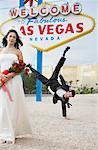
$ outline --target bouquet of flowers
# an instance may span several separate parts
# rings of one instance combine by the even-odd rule
[[[29,69],[26,68],[26,64],[22,61],[19,61],[19,63],[16,62],[12,64],[12,65],[8,70],[4,70],[2,73],[2,74],[7,75],[7,74],[12,72],[16,73],[20,73],[24,70],[27,75],[28,75],[28,73]]]
[[[16,73],[21,73],[23,70],[26,74],[27,75],[28,75],[29,69],[26,68],[26,64],[22,61],[19,61],[19,63],[15,62],[14,62],[10,68],[6,70],[5,69],[2,73],[1,71],[1,76],[6,75],[9,73],[13,72]],[[3,85],[4,83],[4,82],[2,78],[1,77],[0,81]]]
[[[19,74],[17,73],[21,73],[23,70],[26,74],[27,75],[28,75],[29,69],[26,68],[26,64],[22,61],[19,61],[19,63],[15,62],[14,62],[10,68],[6,70],[4,70],[4,71],[0,73],[1,78],[0,79],[1,86],[0,86],[3,90],[5,93],[6,91],[9,97],[10,101],[12,101],[12,98],[10,94],[9,90],[6,86],[4,81],[2,77],[5,75],[6,75],[13,72]]]

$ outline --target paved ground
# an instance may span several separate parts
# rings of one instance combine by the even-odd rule
[[[16,140],[16,144],[12,145],[10,145],[0,146],[0,150],[97,150],[98,148],[97,141],[98,143],[98,114],[97,116],[98,110],[98,95],[77,95],[71,102],[73,106],[69,109],[68,108],[67,114],[68,118],[66,119],[62,117],[61,108],[61,106],[60,102],[57,104],[52,104],[52,97],[50,96],[43,96],[42,100],[44,101],[40,102],[35,102],[35,97],[26,97],[26,101],[33,130],[33,137],[31,138],[26,138],[18,139]]]

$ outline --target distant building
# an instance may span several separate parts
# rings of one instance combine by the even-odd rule
[[[67,81],[73,85],[79,84],[77,85],[80,86],[82,85],[85,86],[87,85],[89,87],[96,87],[96,83],[98,83],[98,64],[94,64],[96,65],[89,65],[73,66],[64,66],[61,71],[61,73],[64,77],[66,81]],[[44,65],[43,69],[43,73],[48,79],[51,75],[53,71],[53,68],[51,67],[45,67]]]

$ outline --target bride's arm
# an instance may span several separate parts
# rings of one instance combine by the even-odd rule
[[[21,74],[20,73],[10,72],[12,73],[7,73],[9,74],[5,75],[4,82],[6,82],[17,75]],[[17,54],[18,58],[18,61],[22,63],[24,63],[23,60],[23,58],[22,53],[19,49]]]
[[[10,72],[12,73],[8,73],[6,76],[6,77],[8,80],[16,76],[17,74],[15,72]],[[19,73],[18,72],[18,74],[19,74]]]
[[[13,71],[12,73],[8,73],[7,75],[2,74],[4,75],[0,76],[0,79],[5,83],[16,75],[15,74]]]
[[[3,77],[0,76],[0,87],[5,83],[17,75],[21,74],[20,73],[16,73],[12,72],[13,73],[9,73],[6,75],[1,76]]]

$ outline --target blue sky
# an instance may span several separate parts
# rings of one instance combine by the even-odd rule
[[[94,64],[98,63],[98,55],[97,38],[97,25],[93,33],[90,34],[74,41],[62,46],[59,48],[57,48],[52,51],[43,53],[43,65],[45,66],[49,66],[53,65],[53,67],[58,60],[59,60],[59,58],[62,54],[65,47],[69,45],[71,48],[67,55],[67,60],[65,65],[69,65],[74,66],[72,65],[87,64]],[[85,3],[83,5],[83,11],[89,15],[94,17],[96,20],[97,22],[98,18],[98,9],[97,11],[98,5],[97,0],[68,0],[66,1],[72,2],[76,1],[81,3]],[[36,65],[36,58],[37,50],[26,44],[24,44],[24,46],[22,49],[25,61],[28,63],[29,62],[33,64],[34,65]],[[2,22],[4,20],[5,16],[4,11],[5,13],[8,9],[7,8],[17,7],[19,5],[19,1],[17,0],[0,0],[0,22]],[[56,3],[59,5],[65,1],[56,0],[53,1],[59,1]],[[54,0],[47,0],[47,2],[54,2],[52,1]],[[87,7],[88,6],[90,7]],[[59,50],[60,49],[62,50]]]

